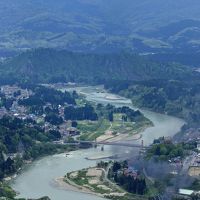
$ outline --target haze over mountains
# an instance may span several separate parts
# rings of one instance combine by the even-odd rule
[[[29,48],[46,47],[52,47],[61,48],[78,51],[108,52],[119,51],[126,49],[141,53],[152,52],[179,52],[183,53],[192,52],[198,52],[200,44],[200,4],[199,0],[169,0],[165,1],[159,0],[92,0],[47,0],[19,0],[15,1],[11,0],[0,0],[0,27],[0,49],[1,55],[6,55],[11,52]]]

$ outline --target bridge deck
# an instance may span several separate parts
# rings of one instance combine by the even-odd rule
[[[76,141],[78,142],[70,143],[66,143],[64,144],[73,145],[88,144],[97,145],[101,145],[116,146],[122,146],[126,147],[141,148],[146,149],[150,147],[146,146],[145,146],[138,144],[134,144],[123,142],[103,142],[87,141]]]

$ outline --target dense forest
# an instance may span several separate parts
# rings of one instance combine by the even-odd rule
[[[66,107],[64,111],[65,119],[68,120],[89,120],[93,121],[98,120],[98,118],[97,114],[96,114],[94,109],[91,105],[87,104],[84,106],[80,107],[76,107],[70,106]]]
[[[159,112],[180,117],[186,119],[189,124],[193,126],[198,126],[200,118],[200,95],[199,97],[200,91],[200,79],[191,79],[188,75],[188,78],[183,80],[176,79],[164,80],[158,79],[142,81],[108,81],[104,86],[111,91],[127,97],[132,99],[132,103],[140,107],[144,107]]]
[[[182,80],[190,77],[196,79],[198,75],[188,67],[173,63],[164,63],[150,61],[144,57],[133,54],[126,53],[110,54],[94,54],[74,53],[63,50],[43,49],[38,49],[34,50],[30,50],[2,63],[0,69],[1,84],[17,82],[33,82],[48,83],[72,81],[73,82],[102,83],[106,80],[147,80],[160,78],[161,79],[178,79]]]
[[[148,159],[152,159],[152,158],[156,161],[165,161],[172,160],[177,158],[182,159],[189,154],[192,150],[195,151],[197,147],[197,142],[195,141],[191,141],[186,143],[184,142],[175,144],[168,140],[163,137],[162,138],[156,139],[155,139],[153,144],[150,149],[146,152],[146,158]]]
[[[36,106],[41,106],[45,104],[43,103],[50,103],[53,105],[64,105],[65,103],[74,105],[75,103],[76,105],[75,100],[69,92],[64,92],[58,91],[54,89],[49,88],[42,86],[37,85],[33,85],[29,86],[24,85],[21,87],[31,89],[34,93],[35,94],[29,97],[30,98],[24,99],[19,101],[19,104],[26,106],[31,106],[35,105]]]
[[[195,52],[199,52],[199,36],[200,18],[199,13],[200,5],[198,0],[193,0],[192,5],[190,0],[170,0],[166,1],[154,0],[145,0],[141,1],[137,0],[94,0],[61,0],[57,1],[49,0],[48,1],[40,0],[35,1],[31,0],[20,0],[16,1],[10,0],[0,0],[0,14],[1,12],[0,24],[1,28],[0,33],[1,42],[0,51],[0,56],[9,56],[21,51],[31,48],[45,47],[58,48],[62,48],[80,52],[116,52],[126,48],[132,51],[141,53],[152,52],[184,52],[188,53]]]

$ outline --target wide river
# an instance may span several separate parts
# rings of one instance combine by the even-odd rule
[[[99,148],[95,149],[91,148],[91,149],[77,151],[73,152],[67,157],[63,154],[56,155],[52,156],[48,156],[39,160],[34,162],[26,167],[12,182],[11,185],[16,191],[20,192],[19,197],[30,198],[38,198],[42,196],[49,196],[53,200],[67,200],[71,199],[76,200],[101,200],[103,199],[89,194],[81,193],[67,190],[63,188],[58,187],[55,182],[56,178],[63,176],[68,172],[78,170],[89,167],[95,166],[97,161],[87,160],[86,161],[85,157],[101,156],[121,154],[125,155],[135,150],[131,148],[119,147],[110,147],[106,146],[104,152],[101,152]],[[179,132],[185,121],[174,117],[168,116],[145,110],[141,110],[143,114],[153,122],[154,126],[145,130],[142,134],[142,139],[144,140],[144,144],[148,145],[152,143],[154,139],[163,136],[172,136]],[[97,87],[83,87],[69,88],[66,90],[75,90],[80,93],[85,94],[87,98],[87,100],[98,103],[107,104],[109,103],[116,106],[128,106],[132,107],[130,100],[116,95],[105,92],[101,87],[95,88]],[[131,141],[134,142],[139,142],[137,141]]]

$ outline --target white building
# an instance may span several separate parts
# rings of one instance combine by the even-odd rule
[[[193,190],[183,189],[179,189],[179,194],[184,195],[190,196],[195,192]]]

